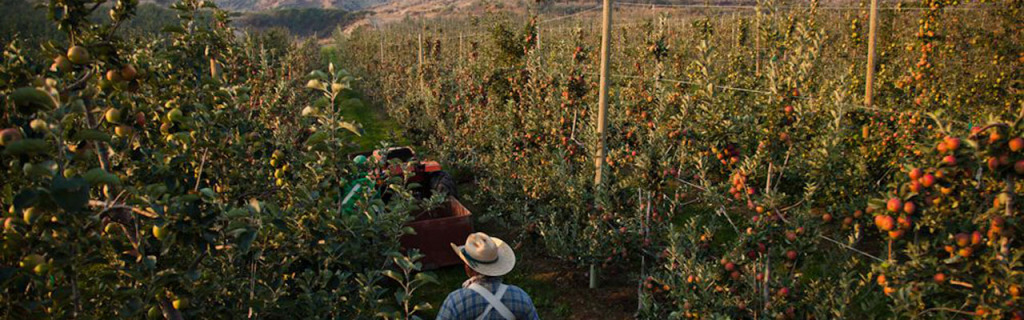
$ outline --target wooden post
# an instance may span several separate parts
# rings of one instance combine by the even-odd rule
[[[760,7],[762,2],[759,0],[755,9],[756,11],[755,18],[756,22],[754,34],[755,36],[755,75],[760,77],[760,47],[761,25],[761,12]]]
[[[421,31],[418,36],[418,58],[417,56],[418,64],[418,68],[417,68],[419,79],[420,84],[422,88],[424,82],[423,79],[423,65],[424,61],[423,52],[423,35]]]
[[[599,104],[597,129],[599,137],[598,144],[597,156],[595,160],[595,192],[599,198],[603,191],[603,177],[605,164],[606,150],[606,119],[608,100],[608,74],[610,47],[609,49],[612,9],[611,0],[603,0],[603,16],[602,29],[600,75]],[[590,275],[590,288],[597,288],[597,270],[596,265],[592,264]]]
[[[385,36],[383,32],[381,32],[380,43],[380,47],[379,45],[380,51],[380,64],[378,65],[383,65],[384,61],[384,36]]]
[[[541,48],[541,29],[539,23],[536,27],[536,50],[538,50],[538,52]]]
[[[599,100],[598,121],[597,128],[599,137],[596,163],[595,188],[602,189],[604,165],[606,153],[605,138],[606,117],[608,100],[608,70],[610,49],[609,47],[610,37],[611,5],[610,0],[603,0],[604,7],[603,12],[602,37],[601,47]]]
[[[868,53],[867,64],[865,90],[865,107],[872,107],[873,103],[873,84],[875,69],[875,51],[876,39],[877,17],[877,0],[871,0],[870,8],[869,25]]]

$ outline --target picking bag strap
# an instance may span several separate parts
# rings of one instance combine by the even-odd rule
[[[495,292],[495,297],[500,301],[507,289],[507,285],[501,284],[503,285],[500,285],[496,293]],[[492,304],[489,303],[488,305],[478,318],[478,320],[484,320],[485,316],[488,315],[490,311],[494,308]],[[503,302],[501,305],[504,306]]]
[[[489,305],[481,315],[476,320],[483,320],[488,315],[492,308],[496,311],[503,317],[508,320],[514,320],[516,319],[513,313],[501,302],[500,298],[504,295],[507,290],[508,285],[501,284],[498,289],[497,295],[493,294],[483,287],[476,283],[473,283],[467,288],[472,290],[488,301]]]

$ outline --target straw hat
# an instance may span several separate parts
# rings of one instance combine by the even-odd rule
[[[506,274],[512,270],[516,262],[516,258],[512,248],[499,238],[493,238],[481,232],[468,235],[465,246],[456,246],[453,242],[451,245],[456,254],[472,269],[483,275],[490,276],[501,276]]]

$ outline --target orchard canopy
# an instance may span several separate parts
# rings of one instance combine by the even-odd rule
[[[434,319],[444,298],[467,278],[460,263],[445,263],[448,243],[474,229],[500,237],[516,249],[517,266],[503,279],[530,294],[542,319],[1024,319],[1024,214],[1024,11],[1024,0],[787,0],[595,2],[537,1],[321,1],[317,3],[209,0],[5,0],[0,10],[0,204],[3,226],[0,254],[0,319]]]

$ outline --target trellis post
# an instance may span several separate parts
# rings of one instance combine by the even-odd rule
[[[865,106],[870,108],[873,104],[873,82],[875,74],[875,51],[876,39],[877,17],[877,0],[871,0],[870,6],[869,27],[868,52],[865,88]]]
[[[418,64],[418,71],[419,81],[422,88],[424,83],[423,79],[424,75],[423,74],[423,65],[424,61],[423,50],[423,35],[422,30],[418,36],[418,58],[417,56]]]
[[[761,52],[760,48],[761,28],[761,2],[762,1],[758,0],[757,4],[755,8],[756,12],[755,17],[755,33],[754,31],[755,39],[755,75],[760,77],[760,58]]]
[[[608,101],[608,73],[610,48],[609,47],[611,24],[611,17],[612,11],[611,0],[603,0],[603,11],[600,74],[599,104],[597,129],[599,138],[598,145],[597,156],[595,160],[595,192],[599,197],[603,192],[603,180],[606,152],[606,117]],[[597,271],[596,265],[592,264],[590,268],[590,288],[597,288],[598,284]]]

